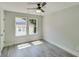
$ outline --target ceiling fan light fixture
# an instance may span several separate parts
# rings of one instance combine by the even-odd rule
[[[36,12],[39,13],[42,11],[38,9],[37,8]]]

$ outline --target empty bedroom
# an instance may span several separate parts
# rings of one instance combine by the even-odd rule
[[[0,2],[0,57],[79,57],[79,2]]]

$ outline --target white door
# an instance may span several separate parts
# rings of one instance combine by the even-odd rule
[[[4,44],[4,34],[5,36],[4,29],[4,18],[3,20],[4,16],[3,18],[4,14],[3,16],[3,10],[0,10],[0,54],[1,56],[1,52],[3,48]]]

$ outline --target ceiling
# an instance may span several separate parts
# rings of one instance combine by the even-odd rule
[[[0,2],[0,7],[6,10],[11,11],[19,12],[31,14],[42,15],[44,15],[44,13],[36,13],[35,10],[29,10],[26,8],[30,8],[37,7],[36,2],[32,2],[32,5],[31,2]],[[45,13],[55,12],[63,9],[66,8],[70,7],[74,5],[79,5],[79,3],[77,2],[47,2],[47,5],[44,7],[43,8],[45,11]]]

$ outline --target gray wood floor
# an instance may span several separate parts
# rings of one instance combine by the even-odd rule
[[[38,45],[34,45],[30,42],[28,42],[32,45],[31,46],[23,49],[18,49],[16,44],[16,46],[13,46],[5,47],[2,52],[2,57],[75,57],[75,56],[65,51],[64,50],[57,47],[45,41],[41,40],[43,43]]]

